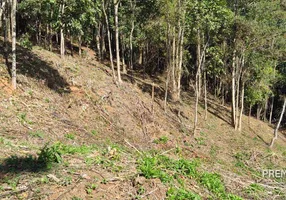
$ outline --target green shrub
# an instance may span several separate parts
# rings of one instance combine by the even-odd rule
[[[20,45],[23,47],[31,50],[33,45],[31,41],[30,42],[30,37],[28,33],[27,33],[23,35],[22,35],[19,40]]]

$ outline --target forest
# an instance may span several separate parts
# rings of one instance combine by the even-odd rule
[[[18,81],[18,73],[25,76],[33,70],[34,74],[28,76],[39,77],[43,73],[40,62],[23,72],[22,65],[32,57],[17,58],[24,52],[30,52],[36,47],[60,56],[61,63],[69,62],[71,58],[83,60],[88,56],[89,51],[95,52],[93,59],[106,66],[112,80],[110,87],[120,91],[129,80],[140,79],[144,84],[148,82],[148,88],[152,102],[158,97],[162,100],[161,106],[166,115],[173,105],[177,105],[177,114],[180,119],[185,113],[181,107],[187,102],[184,93],[192,96],[193,103],[186,142],[196,140],[204,126],[203,123],[212,123],[212,107],[214,102],[228,109],[230,126],[236,134],[242,134],[249,129],[251,123],[254,118],[270,127],[271,142],[266,145],[272,149],[279,136],[279,130],[286,128],[286,118],[283,118],[286,106],[286,1],[281,0],[100,0],[0,0],[0,40],[1,46],[0,53],[3,57],[4,76],[8,78],[10,86],[13,91],[19,91],[18,84],[23,85],[23,80]],[[64,82],[60,77],[53,77],[53,81],[42,81],[50,88],[60,91],[66,91],[64,84],[58,86],[57,82]],[[213,199],[236,199],[229,196],[217,196]],[[142,114],[141,121],[142,126],[147,123]],[[129,146],[138,152],[137,148],[128,142]],[[97,85],[97,80],[94,76],[93,84]],[[151,107],[154,116],[154,102]],[[197,199],[189,197],[181,199]],[[102,100],[109,97],[102,96]],[[21,119],[26,121],[22,115]]]

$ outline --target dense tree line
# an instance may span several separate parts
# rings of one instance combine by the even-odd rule
[[[97,58],[101,60],[110,59],[114,82],[121,85],[121,73],[127,73],[131,70],[138,70],[145,74],[163,74],[165,78],[165,107],[168,99],[180,101],[182,89],[193,92],[196,100],[194,126],[193,135],[197,128],[198,119],[197,114],[199,100],[203,101],[205,105],[205,119],[207,119],[208,92],[220,99],[222,104],[229,103],[232,109],[232,125],[237,130],[242,131],[242,114],[247,111],[250,116],[254,115],[259,119],[280,125],[284,111],[282,107],[285,96],[286,69],[285,60],[285,33],[286,3],[282,0],[139,0],[2,0],[0,13],[2,34],[6,44],[11,40],[12,44],[13,63],[10,71],[14,88],[16,88],[16,56],[15,51],[16,35],[21,44],[26,47],[30,47],[31,43],[42,46],[51,51],[59,48],[62,59],[66,54],[75,55],[74,46],[78,47],[77,55],[82,56],[82,45],[92,48],[97,52]],[[15,16],[17,2],[17,19]],[[255,108],[256,114],[252,113]]]

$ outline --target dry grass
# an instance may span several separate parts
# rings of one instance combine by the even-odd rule
[[[121,86],[117,86],[113,83],[110,69],[101,63],[95,60],[92,52],[87,53],[84,59],[67,57],[63,60],[56,54],[44,50],[36,46],[30,54],[31,65],[36,59],[46,64],[40,67],[41,73],[34,68],[30,75],[24,74],[26,68],[31,66],[24,62],[17,64],[21,69],[18,77],[19,89],[13,93],[10,88],[7,79],[0,77],[0,137],[2,137],[0,158],[4,159],[12,155],[24,156],[30,154],[34,155],[47,143],[52,143],[59,141],[65,144],[76,145],[89,145],[96,144],[105,149],[111,144],[119,144],[130,149],[125,140],[129,141],[140,152],[151,150],[166,151],[178,148],[182,149],[182,155],[186,158],[200,158],[203,162],[202,166],[205,170],[222,174],[228,190],[252,199],[244,191],[250,184],[260,181],[265,185],[266,189],[273,192],[273,188],[266,188],[271,184],[259,176],[259,170],[272,166],[281,169],[286,167],[285,150],[285,138],[279,138],[273,150],[268,149],[268,144],[271,140],[273,129],[266,124],[253,118],[248,126],[248,117],[243,118],[244,127],[241,133],[235,132],[229,124],[229,108],[220,106],[217,102],[210,102],[210,113],[207,121],[203,120],[203,108],[199,109],[200,130],[197,134],[195,142],[190,140],[190,135],[193,123],[193,98],[187,93],[183,93],[184,104],[180,105],[169,103],[167,112],[163,112],[163,103],[159,93],[161,89],[157,90],[155,101],[153,104],[149,91],[150,85],[134,80],[124,82]],[[32,198],[69,199],[76,196],[86,199],[131,199],[138,194],[138,186],[134,185],[133,181],[136,176],[136,156],[129,152],[121,154],[120,164],[124,170],[116,173],[109,168],[104,168],[100,165],[92,166],[86,166],[84,157],[78,155],[65,157],[65,160],[69,163],[67,167],[61,166],[51,172],[70,184],[42,183],[40,179],[46,177],[46,173],[32,174],[24,172],[19,174],[4,173],[0,174],[3,179],[14,179],[18,177],[17,186],[26,185],[29,191],[21,192],[18,197],[26,199]],[[167,189],[156,180],[144,180],[145,194],[141,194],[142,198],[162,199]],[[86,185],[96,183],[98,187],[87,194]],[[156,144],[152,141],[163,137],[168,138],[166,142]],[[58,77],[62,80],[55,85],[51,85],[51,81]],[[272,195],[265,193],[260,199],[267,199]],[[239,154],[248,155],[240,160],[236,158]],[[84,173],[91,179],[83,179],[79,177]],[[163,83],[157,80],[157,86],[163,88]],[[178,118],[176,110],[180,109],[182,114]],[[236,166],[238,160],[244,164]],[[102,177],[112,180],[104,182]],[[203,189],[197,189],[204,195]],[[153,80],[143,80],[149,83]],[[169,156],[174,156],[171,150]],[[45,73],[45,69],[52,73]],[[152,192],[155,187],[159,189]],[[2,186],[6,186],[4,180]],[[152,108],[154,104],[154,114]]]

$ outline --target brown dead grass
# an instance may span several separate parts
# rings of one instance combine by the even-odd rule
[[[209,171],[226,174],[224,178],[228,189],[240,193],[247,185],[258,180],[243,171],[238,178],[243,184],[238,184],[230,179],[240,171],[234,165],[236,161],[234,155],[245,151],[251,155],[251,159],[244,162],[250,167],[259,170],[269,162],[281,167],[286,167],[286,160],[282,153],[285,146],[285,139],[280,138],[271,152],[267,145],[271,140],[273,129],[264,123],[252,118],[248,126],[248,117],[243,117],[244,130],[240,133],[235,132],[228,122],[230,112],[229,108],[220,106],[219,103],[213,102],[210,109],[213,114],[209,113],[208,121],[203,120],[204,111],[200,107],[199,112],[200,129],[196,136],[198,142],[189,140],[192,128],[194,107],[193,98],[189,93],[183,92],[183,105],[169,104],[167,112],[163,112],[163,101],[159,97],[152,103],[150,94],[142,91],[142,82],[130,83],[125,81],[121,86],[117,86],[112,82],[111,70],[94,59],[94,53],[89,51],[84,59],[68,57],[62,60],[58,55],[36,47],[33,52],[42,60],[50,64],[69,85],[61,91],[52,90],[46,86],[44,81],[18,74],[19,88],[16,93],[12,92],[7,80],[0,77],[0,136],[12,141],[13,146],[0,152],[0,158],[6,158],[10,155],[17,154],[17,155],[34,154],[48,142],[61,141],[68,144],[102,144],[109,140],[127,147],[125,139],[131,143],[140,151],[154,150],[165,151],[179,147],[183,150],[183,155],[187,158],[201,158],[204,162],[203,166]],[[134,184],[132,179],[115,180],[98,186],[90,195],[86,194],[85,186],[92,180],[78,179],[78,174],[84,173],[93,179],[103,179],[93,170],[99,170],[104,176],[115,177],[119,175],[96,167],[89,169],[74,168],[75,174],[71,175],[73,180],[71,185],[67,187],[56,184],[38,186],[41,190],[40,194],[49,199],[70,199],[73,195],[86,199],[131,199],[135,196],[139,186]],[[144,198],[152,199],[163,199],[167,189],[156,180],[145,180],[143,183],[147,194],[156,188],[160,188]],[[154,144],[153,140],[165,136],[169,139],[166,144]],[[124,168],[136,171],[135,160],[131,165],[126,161]],[[31,136],[31,132],[39,131],[43,132],[43,137],[39,138]],[[64,136],[69,133],[75,134],[75,140],[70,140]],[[37,195],[33,189],[29,194],[23,193],[23,197]],[[68,176],[68,172],[63,168],[60,176]],[[175,110],[180,109],[182,114],[179,118]],[[98,133],[95,137],[90,133],[94,130]],[[84,160],[80,159],[78,165],[84,164]],[[212,154],[212,149],[216,149],[215,155]],[[25,114],[25,119],[20,118]],[[158,81],[157,85],[163,84]],[[154,104],[154,115],[152,110]],[[147,83],[153,80],[146,80]],[[201,137],[203,142],[199,142]],[[23,180],[27,181],[24,176]]]

